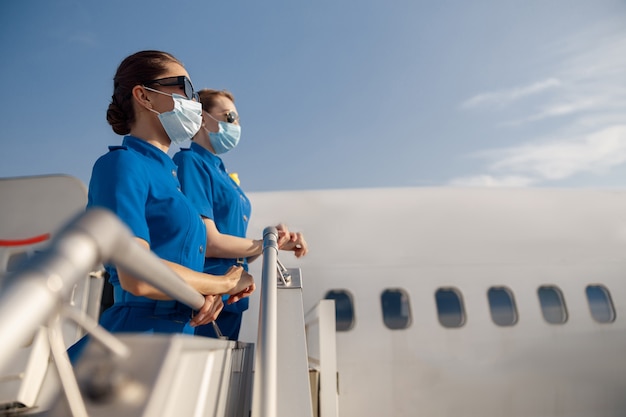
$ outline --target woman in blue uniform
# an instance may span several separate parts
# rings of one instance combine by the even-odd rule
[[[178,167],[178,175],[184,192],[198,210],[203,218],[207,235],[206,259],[204,263],[204,272],[212,274],[223,274],[234,264],[242,264],[247,271],[247,263],[262,254],[263,241],[245,238],[251,211],[250,202],[235,179],[228,174],[219,155],[231,150],[239,142],[241,130],[233,96],[229,91],[204,89],[198,92],[203,111],[202,127],[193,139],[190,148],[181,150],[172,158]],[[248,299],[244,299],[239,302],[227,305],[216,321],[223,335],[232,340],[237,340],[241,324],[242,314],[248,307]],[[280,249],[293,251],[298,258],[305,255],[309,249],[301,233],[290,232],[283,224],[277,226],[279,233],[278,245]],[[199,331],[205,335],[215,337],[213,329],[208,326]]]
[[[116,71],[112,100],[107,111],[107,120],[116,134],[125,135],[121,146],[111,146],[108,153],[99,158],[94,166],[89,186],[88,207],[104,207],[110,209],[129,227],[139,243],[156,254],[184,280],[205,296],[205,304],[198,313],[171,299],[152,286],[111,265],[107,267],[114,292],[114,304],[101,315],[100,323],[112,332],[186,333],[193,334],[198,327],[202,327],[215,319],[223,307],[221,294],[229,294],[228,302],[234,302],[249,295],[255,289],[252,277],[240,266],[223,269],[224,277],[203,273],[206,245],[206,232],[204,223],[195,208],[180,190],[176,167],[167,153],[171,143],[178,143],[190,139],[200,128],[202,121],[202,110],[186,70],[174,56],[160,51],[142,51],[125,58]]]

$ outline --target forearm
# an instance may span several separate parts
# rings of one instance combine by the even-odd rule
[[[245,238],[242,238],[225,234],[221,234],[217,239],[211,239],[207,241],[206,257],[223,258],[246,258],[260,255],[262,252],[262,241]]]
[[[195,271],[173,262],[161,260],[189,285],[204,295],[224,294],[232,289],[232,284],[222,276],[217,276]],[[122,288],[136,296],[141,296],[157,300],[170,300],[170,297],[150,284],[140,280],[121,270],[118,270],[120,281]]]
[[[176,273],[180,277],[191,286],[204,295],[215,294],[224,294],[232,289],[233,283],[221,276],[216,276],[195,271],[176,263],[161,259],[162,261]],[[134,295],[159,300],[169,300],[171,298],[153,286],[118,268],[118,274],[122,288]],[[136,238],[137,242],[148,250],[150,250],[148,243],[142,239]]]
[[[163,261],[166,263],[188,284],[202,294],[206,295],[225,294],[232,290],[233,286],[233,282],[222,275],[215,275],[194,271],[179,264],[167,261]]]
[[[206,251],[205,256],[215,258],[247,258],[260,255],[262,251],[263,240],[255,240],[222,233],[218,231],[213,221],[206,218],[204,220],[207,232]]]
[[[118,268],[118,275],[121,287],[126,291],[136,296],[141,296],[157,300],[170,300],[171,298],[150,284],[138,279],[122,270]]]

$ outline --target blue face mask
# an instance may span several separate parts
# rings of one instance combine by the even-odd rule
[[[202,110],[201,103],[186,98],[186,97],[176,94],[169,94],[147,87],[143,87],[149,90],[170,96],[174,101],[174,109],[168,112],[160,113],[152,109],[148,109],[158,114],[159,119],[172,143],[179,144],[191,139],[199,130],[202,124]]]
[[[211,132],[205,128],[205,129],[209,136],[209,140],[216,154],[223,154],[235,148],[239,142],[241,134],[241,128],[238,124],[229,123],[217,120],[207,112],[209,116],[218,122],[219,132]]]

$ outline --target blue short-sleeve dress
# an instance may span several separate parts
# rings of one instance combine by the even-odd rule
[[[214,221],[217,228],[221,233],[245,238],[251,211],[251,205],[249,200],[236,182],[231,178],[226,170],[221,158],[196,143],[192,143],[190,148],[182,149],[174,155],[173,160],[178,167],[178,175],[183,191],[202,216]],[[248,298],[244,298],[236,303],[226,306],[216,321],[223,334],[233,340],[237,339],[241,323],[242,313],[248,308],[249,302]],[[247,260],[243,258],[207,258],[204,262],[204,272],[219,275],[224,274],[232,265],[239,264],[243,265],[244,269],[248,269]],[[203,329],[198,329],[196,333],[201,333],[208,336],[215,336],[212,328],[207,327]]]
[[[126,135],[121,146],[110,146],[109,152],[98,159],[94,166],[89,186],[88,207],[104,207],[116,214],[130,229],[135,236],[147,241],[152,251],[161,258],[177,263],[197,271],[202,271],[205,257],[206,230],[200,215],[181,190],[176,166],[167,154],[144,140]],[[104,327],[113,332],[182,333],[194,334],[196,330],[189,325],[192,312],[190,308],[175,301],[159,301],[130,294],[121,287],[115,265],[106,265],[114,291],[114,304],[101,315],[100,322]]]

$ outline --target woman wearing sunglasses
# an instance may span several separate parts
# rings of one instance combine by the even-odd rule
[[[227,293],[229,302],[234,302],[249,295],[255,289],[252,277],[239,266],[224,269],[222,277],[203,273],[206,242],[205,226],[196,209],[180,191],[176,167],[167,153],[171,143],[179,143],[189,139],[197,133],[202,123],[202,110],[186,70],[174,56],[160,51],[141,51],[123,60],[116,72],[112,99],[107,112],[107,120],[117,134],[124,135],[122,146],[109,146],[109,152],[99,158],[94,166],[89,186],[88,207],[104,207],[110,209],[129,227],[139,243],[156,254],[184,280],[205,296],[205,305],[197,312],[169,298],[154,287],[111,265],[107,267],[114,292],[114,304],[102,314],[100,321],[103,326],[112,331],[201,334],[200,329],[217,317],[223,307],[222,295]]]
[[[262,254],[263,241],[246,238],[247,227],[251,212],[250,202],[238,184],[238,180],[228,174],[222,161],[218,155],[226,153],[238,144],[241,132],[239,118],[232,93],[225,90],[216,90],[204,89],[199,92],[199,99],[202,105],[202,127],[194,137],[189,149],[181,149],[173,158],[178,167],[178,175],[184,192],[199,211],[205,223],[207,235],[206,259],[204,263],[204,272],[212,274],[224,274],[234,263],[242,265],[247,271],[247,263]],[[232,340],[237,340],[241,324],[242,314],[248,307],[248,298],[226,306],[216,321],[222,334]],[[308,250],[306,242],[301,233],[290,232],[284,224],[276,226],[279,232],[278,245],[280,249],[294,251],[296,258],[306,254]],[[202,331],[208,331],[207,335],[217,337],[212,328],[207,326]]]

